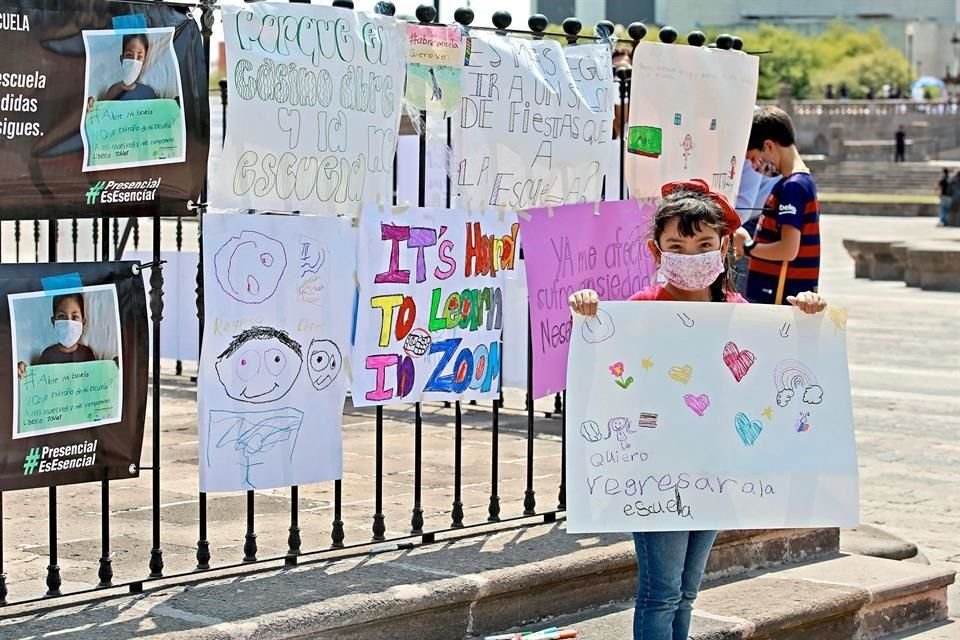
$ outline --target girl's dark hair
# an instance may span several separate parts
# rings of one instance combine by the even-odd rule
[[[686,237],[695,236],[705,226],[717,232],[721,239],[727,234],[723,211],[717,203],[707,194],[695,190],[679,189],[662,199],[653,217],[652,238],[658,243],[668,221],[676,217],[680,234]],[[727,254],[723,256],[724,270],[710,286],[711,300],[721,302],[726,301],[727,294],[736,292],[732,252],[729,244]]]
[[[82,318],[86,318],[84,297],[82,293],[78,292],[74,293],[59,295],[53,297],[52,306],[53,315],[56,316],[57,311],[61,304],[61,303],[71,299],[75,300],[80,309]]]
[[[147,35],[142,33],[136,34],[127,34],[122,37],[122,46],[121,51],[125,51],[127,44],[133,41],[139,40],[143,45],[145,52],[149,52],[149,41]]]

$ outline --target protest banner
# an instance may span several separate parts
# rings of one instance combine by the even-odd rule
[[[568,372],[567,409],[567,510],[569,532],[609,532],[814,527],[852,527],[858,524],[858,476],[845,341],[847,310],[838,308],[813,316],[786,307],[680,302],[602,302],[595,318],[575,317]]]
[[[295,211],[318,214],[357,214],[361,202],[389,201],[392,191],[392,174],[404,86],[406,41],[402,23],[387,17],[324,5],[269,3],[223,6],[228,81],[231,86],[229,119],[219,169],[212,183],[211,200],[217,208]]]
[[[65,3],[0,0],[0,15],[11,15],[11,28],[0,30],[0,44],[5,52],[0,61],[0,109],[5,116],[0,123],[0,215],[7,218],[190,215],[185,203],[198,200],[206,171],[209,142],[209,96],[207,70],[199,27],[190,15],[174,7],[89,0]]]
[[[354,296],[355,232],[346,218],[277,215],[209,214],[204,217],[203,247],[205,294],[205,318],[198,386],[201,491],[234,491],[282,487],[338,479],[342,476],[342,413],[347,387],[346,362],[351,336]]]
[[[624,300],[654,282],[657,267],[647,245],[652,221],[653,207],[632,200],[528,210],[521,218],[522,245],[524,250],[534,363],[533,370],[533,391],[535,399],[566,389],[567,358],[573,323],[568,301],[571,294],[582,289],[594,289],[603,301]]]
[[[505,274],[515,268],[519,227],[515,216],[492,211],[473,214],[460,210],[413,208],[398,214],[370,205],[363,210],[358,247],[359,300],[353,362],[352,399],[355,407],[432,400],[482,399],[498,397],[500,391]]]
[[[758,57],[739,52],[697,47],[677,47],[661,43],[640,42],[634,51],[627,136],[626,179],[632,197],[660,197],[660,186],[668,182],[700,177],[731,202],[735,202],[750,130],[758,80]]]
[[[67,263],[0,265],[0,363],[0,423],[0,491],[134,477],[138,475],[145,414],[148,360],[145,291],[135,262],[109,263]]]
[[[603,44],[561,47],[554,39],[528,40],[475,32],[471,35],[467,65],[463,71],[463,89],[459,112],[454,117],[452,187],[465,206],[523,208],[597,201],[600,197],[604,177],[611,169],[612,126],[614,102],[610,48]]]

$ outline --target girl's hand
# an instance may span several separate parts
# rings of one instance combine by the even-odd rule
[[[570,296],[568,301],[571,308],[575,313],[582,315],[591,317],[595,316],[598,308],[599,298],[596,292],[591,289],[585,289],[576,292]]]
[[[818,294],[810,291],[801,293],[796,296],[788,296],[787,300],[790,304],[795,306],[805,313],[810,314],[816,314],[826,309],[828,303]]]
[[[17,366],[18,374],[19,379],[24,379],[26,375],[26,365],[24,362],[20,361]]]

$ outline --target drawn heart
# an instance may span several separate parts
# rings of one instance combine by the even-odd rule
[[[763,429],[762,423],[758,421],[751,421],[749,417],[743,413],[737,413],[735,417],[735,425],[737,433],[744,445],[751,446],[756,442]]]
[[[698,415],[702,417],[707,409],[710,405],[710,398],[705,394],[695,396],[691,394],[687,394],[683,397],[687,406]]]
[[[732,342],[727,342],[723,350],[723,361],[735,378],[739,383],[746,375],[755,362],[755,357],[753,353],[747,350],[740,351],[736,345]]]
[[[689,365],[685,365],[682,367],[674,366],[669,369],[668,372],[669,377],[682,384],[687,384],[692,376],[693,368]]]

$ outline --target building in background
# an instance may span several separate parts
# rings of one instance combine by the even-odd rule
[[[831,21],[841,19],[860,31],[877,26],[891,45],[903,51],[917,75],[931,75],[940,77],[960,74],[960,0],[787,0],[535,0],[536,10],[546,15],[551,22],[560,23],[565,18],[575,14],[587,26],[605,18],[623,25],[636,21],[673,26],[682,34],[691,30],[718,27],[734,32],[752,29],[763,23],[787,27],[808,35],[816,35],[824,30]]]

